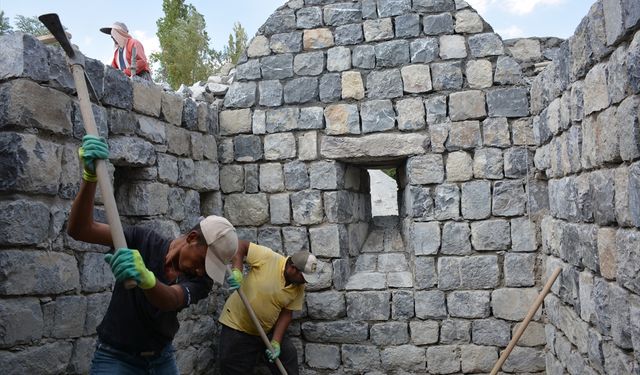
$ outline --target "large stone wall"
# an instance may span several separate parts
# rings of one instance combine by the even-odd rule
[[[350,2],[324,1],[290,1],[271,16],[250,43],[244,59],[240,61],[220,113],[219,161],[225,215],[237,225],[242,236],[286,253],[307,248],[330,265],[320,283],[308,286],[306,308],[290,329],[298,344],[301,366],[310,373],[467,373],[488,372],[536,295],[544,272],[538,250],[535,216],[548,209],[546,182],[535,177],[533,165],[535,140],[529,110],[529,85],[538,64],[557,52],[559,41],[553,38],[513,40],[506,45],[465,1],[366,0]],[[399,217],[371,218],[368,168],[397,168],[400,212]],[[544,326],[540,313],[504,367],[507,372],[544,372]]]
[[[0,369],[9,374],[39,374],[86,373],[94,350],[95,328],[101,320],[109,301],[113,277],[102,255],[108,248],[74,241],[66,234],[65,227],[71,203],[79,188],[80,174],[77,150],[84,132],[73,82],[61,49],[45,46],[29,35],[16,33],[0,36],[0,240]],[[219,212],[220,200],[216,141],[213,135],[217,127],[217,108],[162,90],[160,86],[126,78],[123,74],[92,59],[87,59],[86,68],[101,104],[94,103],[93,110],[101,135],[108,139],[111,150],[111,169],[119,209],[124,224],[139,224],[158,228],[168,235],[176,235],[190,228],[199,215]],[[176,339],[180,366],[184,373],[201,372],[212,367],[217,338],[213,315],[220,308],[222,299],[216,290],[209,298],[181,313],[182,327]],[[104,211],[99,206],[96,216],[104,221]]]
[[[290,326],[304,374],[361,373],[488,373],[550,273],[559,265],[564,271],[502,370],[507,373],[637,373],[640,312],[638,291],[640,203],[639,42],[639,0],[598,0],[570,39],[534,38],[503,41],[463,0],[291,0],[272,14],[251,42],[232,79],[214,80],[177,94],[126,77],[90,58],[86,66],[100,101],[93,107],[100,131],[112,148],[111,172],[124,224],[144,224],[178,236],[200,215],[223,214],[237,226],[240,236],[287,254],[307,248],[328,264],[319,283],[308,286],[305,308]],[[83,131],[72,81],[61,52],[20,33],[0,36],[0,367],[11,373],[87,373],[95,339],[95,328],[106,308],[113,279],[101,256],[108,249],[77,242],[65,235],[65,223],[80,177],[76,153]],[[208,299],[180,314],[182,325],[175,342],[180,370],[186,374],[214,373],[218,326],[215,322],[227,292],[216,287]],[[372,217],[368,168],[397,168],[399,216]],[[182,97],[190,91],[201,102]]]
[[[548,273],[560,266],[563,272],[544,303],[548,322],[545,327],[547,345],[546,360],[547,374],[637,374],[640,349],[640,230],[640,122],[639,118],[640,90],[640,2],[603,0],[595,3],[572,37],[562,45],[556,59],[533,83],[531,91],[534,126],[538,148],[535,155],[535,168],[548,178],[550,209],[541,222],[542,248]]]

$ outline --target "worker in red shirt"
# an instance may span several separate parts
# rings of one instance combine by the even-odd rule
[[[126,25],[121,22],[115,22],[109,27],[102,27],[100,31],[111,36],[114,42],[114,55],[111,66],[124,72],[127,76],[131,76],[133,68],[132,63],[133,50],[135,47],[135,75],[151,81],[151,76],[148,61],[142,44],[131,36]]]

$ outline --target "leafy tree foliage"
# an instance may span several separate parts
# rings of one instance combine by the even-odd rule
[[[206,80],[213,70],[219,60],[219,54],[213,49],[209,47],[209,37],[205,29],[206,25],[203,15],[199,13],[193,5],[185,4],[184,0],[163,0],[163,8],[164,16],[156,22],[158,29],[157,35],[161,46],[161,51],[151,55],[152,61],[159,63],[160,68],[155,77],[170,84],[172,88],[177,89],[180,84],[190,85],[199,80]]]
[[[242,53],[246,49],[247,43],[247,35],[245,30],[239,22],[235,22],[234,25],[232,34],[229,34],[228,42],[223,51],[222,60],[226,62],[230,62],[236,65]]]
[[[8,31],[12,30],[9,19],[8,17],[5,17],[5,12],[0,10],[0,36]]]
[[[31,34],[35,36],[39,36],[49,34],[49,32],[43,24],[35,16],[31,17],[26,17],[18,14],[15,18],[16,22],[15,23],[17,30],[23,31],[23,32]]]

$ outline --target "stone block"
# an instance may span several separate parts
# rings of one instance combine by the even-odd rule
[[[487,88],[492,86],[493,82],[493,71],[492,65],[490,61],[485,59],[481,59],[479,60],[469,60],[466,65],[466,77],[470,88],[475,89]]]
[[[399,346],[391,347],[383,349],[381,353],[381,360],[383,368],[387,370],[391,370],[400,369],[410,371],[424,371],[426,367],[426,358],[424,349],[411,345],[401,345]]]
[[[424,319],[441,319],[447,317],[447,311],[444,292],[437,290],[430,291],[415,291],[415,313],[417,318]]]
[[[10,273],[6,274],[0,284],[0,293],[4,295],[44,294],[59,294],[74,290],[80,287],[79,278],[79,273],[76,259],[71,255],[56,252],[4,250],[0,254],[0,264],[3,270],[10,270]],[[38,277],[34,278],[35,273]]]
[[[487,219],[491,214],[491,183],[487,181],[471,181],[462,184],[461,195],[461,210],[462,216],[466,219]]]
[[[460,347],[461,367],[463,373],[483,373],[490,372],[498,358],[498,352],[495,347],[472,345],[464,345]]]
[[[326,125],[326,133],[331,135],[352,134],[360,134],[360,123],[357,105],[347,104],[336,104],[334,105],[330,105],[325,108],[324,113]]]
[[[455,14],[455,32],[460,34],[467,33],[477,33],[482,32],[484,27],[482,18],[474,11],[470,10],[461,10]]]
[[[316,190],[305,190],[297,192],[291,194],[291,203],[294,222],[305,225],[317,224],[322,222],[324,214],[321,196],[321,192]]]
[[[451,89],[452,90],[461,89],[464,81],[460,62],[446,62],[444,63],[433,63],[431,66],[432,84],[434,90],[438,91]]]
[[[439,46],[438,39],[434,37],[428,37],[426,38],[421,38],[415,39],[410,42],[410,59],[412,63],[427,63],[431,62],[435,60],[439,57]]]
[[[469,240],[470,234],[469,225],[466,223],[446,222],[443,227],[442,236],[442,247],[440,253],[450,255],[465,255],[471,253],[471,245]]]
[[[131,110],[133,101],[133,89],[131,80],[121,71],[109,66],[105,66],[104,71],[104,94],[102,98],[102,104],[104,105],[111,106],[127,110]]]
[[[35,128],[61,135],[71,135],[73,130],[72,117],[73,103],[69,97],[60,91],[40,86],[36,83],[25,79],[15,79],[0,86],[0,128],[12,125],[28,128]]]
[[[427,369],[429,373],[438,374],[443,374],[454,373],[460,371],[461,365],[460,353],[457,345],[443,345],[439,346],[431,346],[427,348]]]
[[[469,321],[457,319],[447,319],[442,322],[440,333],[440,344],[462,344],[470,342],[470,327],[471,323]]]
[[[420,32],[420,15],[410,13],[401,15],[395,18],[395,34],[397,38],[411,38],[419,36]]]
[[[490,219],[471,223],[471,238],[472,244],[476,250],[505,250],[509,248],[511,243],[510,232],[510,226],[508,221],[500,219]]]
[[[453,182],[466,181],[471,180],[473,176],[472,163],[471,155],[469,153],[462,151],[457,151],[449,154],[447,159],[446,166],[446,172],[447,178],[445,179],[449,182]]]
[[[224,208],[224,216],[233,224],[239,226],[258,226],[264,224],[269,221],[268,203],[266,194],[263,193],[259,194],[231,194],[226,197]]]
[[[296,22],[295,13],[293,9],[284,8],[273,13],[269,17],[263,26],[264,34],[268,36],[274,34],[292,31],[296,29]]]
[[[407,163],[407,174],[409,183],[414,184],[433,184],[442,183],[444,179],[444,172],[442,155],[436,154],[431,154],[429,155],[423,155],[410,158]]]
[[[376,65],[378,67],[397,67],[409,63],[410,59],[409,44],[407,40],[393,40],[395,41],[382,42],[375,45]]]
[[[511,337],[510,324],[503,320],[493,318],[481,319],[472,321],[472,330],[471,328],[473,343],[478,345],[497,346],[501,346],[503,347],[507,345]]]
[[[472,149],[478,147],[482,144],[479,121],[462,121],[460,122],[453,122],[449,124],[449,137],[446,142],[446,148],[450,151]]]
[[[535,254],[518,254],[508,253],[505,254],[504,265],[505,285],[511,287],[518,287],[535,286],[535,268],[536,258]]]
[[[306,7],[300,9],[296,11],[296,24],[298,28],[307,29],[311,29],[322,25],[322,11],[320,7]]]
[[[283,87],[279,80],[265,80],[259,82],[258,86],[259,96],[259,104],[264,106],[273,107],[280,106],[282,103],[283,91]]]
[[[426,128],[425,116],[425,112],[423,100],[420,98],[408,98],[396,102],[396,107],[398,126],[398,130],[418,130]]]
[[[414,266],[415,278],[415,284],[416,288],[422,289],[431,288],[437,284],[437,277],[434,258],[430,257],[425,257],[421,256],[416,258]]]
[[[316,28],[318,29],[304,30],[303,33],[303,48],[305,51],[317,49],[322,49],[334,46],[334,38],[333,34],[330,29],[324,28]]]
[[[162,94],[163,92],[162,87],[155,84],[153,82],[141,79],[132,79],[131,81],[132,85],[133,97],[132,109],[137,112],[150,116],[159,117],[161,110]]]
[[[528,93],[527,89],[521,88],[506,88],[504,89],[496,89],[487,93],[486,100],[487,101],[488,115],[492,117],[524,117],[529,115],[529,106]]]
[[[494,118],[487,118],[482,123],[482,132],[485,146],[505,148],[510,146],[509,125],[506,118],[502,117],[498,117]]]
[[[385,347],[396,345],[407,344],[409,340],[408,324],[404,322],[387,322],[383,323],[373,323],[370,330],[371,340],[374,344]]]
[[[494,182],[492,202],[492,213],[496,216],[518,216],[525,213],[526,205],[526,196],[522,182],[519,180],[506,180]]]
[[[347,304],[347,315],[350,320],[388,320],[390,313],[390,292],[368,292],[349,292],[346,294]]]
[[[182,123],[183,101],[180,95],[176,93],[163,91],[161,95],[161,103],[160,118],[174,125],[179,125]]]
[[[40,340],[43,336],[43,315],[39,299],[31,297],[24,297],[26,298],[10,299],[5,300],[0,308],[0,327],[4,333],[0,343],[0,347],[7,348],[22,344],[27,344],[35,340]]]
[[[434,193],[434,217],[438,220],[457,219],[460,215],[460,191],[458,186],[454,184],[443,184],[436,187]]]
[[[441,35],[439,38],[440,49],[439,50],[440,57],[444,60],[451,59],[462,59],[467,57],[467,52],[464,35]],[[427,26],[426,24],[427,20],[434,19],[441,20],[448,19],[451,23],[451,27],[453,27],[451,17],[449,14],[444,15],[430,16],[425,16],[425,31]],[[435,32],[439,33],[448,32],[448,30],[444,30],[437,28]]]
[[[317,344],[313,343],[309,343],[305,345],[305,354],[306,362],[311,368],[324,369],[337,369],[340,365],[341,362],[340,357],[340,351],[339,347],[332,345]]]
[[[16,352],[4,351],[0,354],[0,362],[6,368],[10,369],[17,374],[36,374],[50,375],[64,373],[67,369],[71,358],[73,345],[69,342],[59,341],[58,342],[48,343],[38,346],[29,347],[24,350]]]
[[[380,354],[379,350],[376,346],[366,345],[346,344],[342,346],[342,362],[345,368],[355,371],[361,371],[363,372],[373,368],[378,368],[380,365]]]
[[[487,318],[490,314],[490,291],[452,291],[447,297],[447,304],[450,317],[467,318]]]
[[[300,104],[312,101],[317,101],[318,95],[318,81],[317,77],[301,77],[299,78],[294,78],[286,83],[283,90],[284,99],[284,103],[289,104]]]
[[[110,267],[104,260],[104,254],[100,253],[88,252],[82,256],[79,266],[80,276],[80,284],[84,292],[100,292],[106,290],[110,290],[114,284],[114,278]]]
[[[2,132],[0,136],[0,166],[3,176],[0,186],[0,190],[6,192],[27,192],[54,195],[58,193],[62,170],[63,147],[55,143],[41,139],[34,135],[9,132]]]
[[[309,234],[311,247],[311,251],[317,256],[331,258],[341,258],[348,252],[347,239],[347,233],[344,227],[338,224],[331,224],[318,227],[309,228]]]
[[[364,102],[361,105],[362,131],[363,134],[375,132],[379,132],[389,130],[395,128],[395,113],[391,101],[387,100],[374,100],[370,101]]]
[[[366,42],[373,42],[391,39],[394,37],[392,18],[382,18],[369,20],[365,20],[363,23],[364,38]]]
[[[319,162],[314,162],[309,165],[310,187],[314,189],[327,190],[333,190],[342,188],[344,184],[344,180],[345,168],[343,164],[333,161],[317,161]]]
[[[366,87],[368,95],[367,96],[372,99],[390,99],[402,96],[403,94],[403,83],[400,71],[397,69],[390,69],[386,70],[378,70],[370,72],[366,79]]]
[[[0,65],[2,68],[0,71],[0,79],[4,80],[14,78],[24,77],[37,81],[48,81],[51,74],[49,54],[46,46],[37,40],[33,35],[17,31],[13,33],[6,33],[0,37],[0,44],[4,46],[2,57],[0,57]]]
[[[535,299],[538,293],[537,288],[502,288],[492,291],[491,304],[493,315],[497,318],[514,321],[521,321],[526,314],[529,308]],[[535,320],[539,319],[541,313],[541,309],[538,309],[533,318]]]
[[[467,40],[472,57],[481,57],[501,55],[505,52],[503,46],[500,36],[494,33],[483,33],[469,36],[468,40]]]

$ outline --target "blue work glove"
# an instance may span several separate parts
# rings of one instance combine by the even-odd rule
[[[281,352],[280,344],[279,342],[275,340],[271,340],[271,345],[273,348],[273,353],[271,350],[267,349],[265,350],[267,358],[268,356],[269,362],[274,362],[279,356]]]
[[[110,265],[117,282],[123,282],[129,279],[133,279],[137,281],[139,287],[143,289],[148,289],[154,287],[156,284],[156,278],[154,274],[146,268],[145,264],[138,250],[136,250],[125,248],[120,248],[113,254],[106,254],[105,259]]]
[[[109,159],[109,151],[107,143],[103,138],[90,135],[84,135],[82,145],[78,150],[78,153],[83,163],[83,180],[90,182],[96,182],[97,178],[95,172],[95,159]]]
[[[243,276],[242,271],[236,268],[233,268],[232,271],[228,277],[227,280],[231,290],[234,290],[239,289],[243,281]]]

